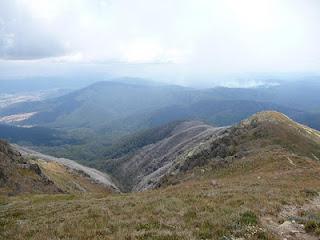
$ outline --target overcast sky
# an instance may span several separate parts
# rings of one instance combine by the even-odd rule
[[[221,74],[288,72],[320,72],[320,0],[315,0],[0,0],[0,73],[2,78],[13,76],[56,75],[90,72],[119,76],[128,75],[175,81],[194,81],[201,78],[210,79]]]

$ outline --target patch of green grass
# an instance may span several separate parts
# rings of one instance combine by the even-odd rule
[[[136,228],[137,231],[143,231],[141,230],[149,231],[153,229],[160,229],[161,225],[159,222],[152,222],[148,223],[139,223],[137,227]]]
[[[308,221],[304,224],[306,232],[311,233],[313,233],[319,236],[320,236],[320,222],[319,222],[315,220],[310,220]]]
[[[253,226],[258,224],[258,218],[256,214],[254,212],[250,211],[247,211],[243,213],[240,216],[239,223],[242,225],[253,225]]]

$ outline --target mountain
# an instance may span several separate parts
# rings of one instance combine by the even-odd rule
[[[36,150],[59,157],[64,157],[72,159],[76,159],[82,163],[93,167],[97,167],[96,163],[103,159],[112,158],[110,151],[114,151],[126,138],[130,139],[132,135],[178,121],[201,121],[207,124],[219,127],[233,125],[257,112],[272,110],[282,112],[294,120],[313,128],[320,129],[319,121],[320,115],[315,106],[320,103],[315,91],[320,90],[317,81],[305,81],[303,85],[299,82],[283,83],[277,86],[261,87],[247,89],[231,88],[195,89],[176,86],[153,84],[148,84],[139,80],[130,83],[130,78],[117,82],[99,82],[57,98],[31,102],[14,104],[6,108],[0,109],[0,117],[6,119],[20,114],[24,115],[31,113],[29,118],[18,122],[13,122],[17,127],[6,127],[0,133],[0,137],[5,138],[15,143],[31,146]],[[20,126],[28,127],[33,126],[32,128],[20,128]]]
[[[194,103],[187,106],[172,106],[161,109],[155,112],[148,118],[148,122],[152,127],[163,123],[181,119],[188,120],[196,119],[201,120],[216,126],[223,126],[235,124],[257,112],[271,110],[282,112],[292,117],[297,120],[301,120],[312,124],[316,124],[310,121],[314,118],[310,115],[310,119],[302,117],[307,116],[306,112],[292,108],[286,107],[269,102],[262,102],[250,100],[207,100]]]
[[[253,88],[233,88],[219,87],[211,89],[205,90],[207,92],[211,95],[215,95],[217,99],[234,100],[251,100],[263,102],[272,102],[284,106],[289,107],[293,107],[297,109],[309,112],[319,112],[319,108],[318,101],[319,101],[318,92],[320,88],[320,82],[318,78],[314,78],[310,79],[305,79],[298,81],[284,81],[274,86],[261,87]]]
[[[133,114],[142,113],[155,109],[167,106],[173,102],[181,103],[190,101],[189,90],[184,88],[171,86],[159,86],[123,83],[119,82],[98,82],[80,90],[71,93],[59,98],[51,99],[47,101],[18,104],[7,109],[2,110],[0,115],[9,115],[24,112],[36,112],[38,113],[20,124],[29,124],[46,125],[58,127],[67,127],[71,128],[82,127],[96,127],[120,119],[127,117]]]
[[[168,127],[160,127],[136,135],[134,139],[139,139],[138,143],[123,142],[124,152],[118,152],[112,158],[102,160],[101,164],[108,169],[123,190],[134,192],[123,193],[99,191],[95,193],[75,191],[71,194],[20,195],[13,197],[0,195],[0,239],[49,239],[54,237],[80,239],[246,239],[252,240],[263,239],[276,239],[311,240],[318,239],[320,207],[319,203],[320,139],[320,132],[295,122],[280,112],[269,111],[258,113],[233,126],[218,128],[196,121],[176,122]],[[50,162],[46,169],[55,174],[61,170]],[[63,178],[60,182],[63,186],[71,186],[74,179]],[[119,176],[127,170],[129,175]]]
[[[182,122],[175,125],[168,134],[161,139],[150,144],[146,144],[132,154],[132,152],[123,155],[119,158],[114,158],[106,162],[105,171],[109,172],[119,181],[124,191],[141,190],[151,188],[159,181],[180,155],[184,152],[200,144],[205,139],[213,138],[221,133],[224,128],[217,128],[198,122]]]
[[[139,191],[157,187],[161,185],[164,180],[172,174],[175,176],[179,173],[207,164],[220,164],[229,162],[239,158],[250,158],[255,156],[259,152],[270,151],[273,149],[278,152],[281,147],[285,153],[289,155],[294,153],[316,159],[320,159],[320,133],[303,125],[296,123],[284,115],[277,112],[261,112],[253,116],[237,125],[230,127],[224,127],[216,128],[200,122],[184,122],[176,123],[165,136],[160,139],[149,144],[142,145],[137,149],[127,153],[124,152],[120,157],[110,156],[111,158],[105,162],[103,169],[115,177],[124,191]],[[100,161],[99,166],[103,166]],[[121,146],[125,148],[126,144]]]
[[[142,81],[129,83],[129,81],[119,81],[99,82],[57,98],[39,101],[15,104],[7,108],[0,110],[0,116],[5,117],[25,113],[34,113],[28,119],[18,122],[19,125],[36,125],[70,129],[80,128],[105,129],[106,134],[112,135],[127,134],[135,128],[143,128],[147,122],[147,127],[151,127],[175,120],[196,119],[211,122],[216,121],[218,125],[225,125],[232,124],[251,115],[257,111],[274,110],[284,112],[296,120],[304,119],[304,123],[318,126],[313,119],[313,114],[319,113],[320,109],[317,108],[319,101],[317,93],[320,89],[320,84],[316,81],[282,83],[277,86],[252,88],[248,89],[230,88],[217,88],[201,90],[176,86],[165,85],[147,84]]]

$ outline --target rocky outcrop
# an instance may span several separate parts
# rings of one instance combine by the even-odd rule
[[[7,142],[0,140],[0,193],[13,195],[21,193],[58,193],[62,191],[48,178],[43,173],[38,165],[30,162],[26,159],[22,157],[20,153],[11,147]]]
[[[72,160],[64,158],[58,158],[40,153],[30,149],[16,145],[13,146],[20,152],[21,152],[22,156],[29,157],[31,157],[43,160],[49,162],[54,162],[58,163],[62,165],[77,175],[90,180],[90,181],[100,185],[102,185],[107,189],[113,191],[118,192],[119,190],[115,183],[114,183],[109,175],[100,171],[96,169],[84,166]]]

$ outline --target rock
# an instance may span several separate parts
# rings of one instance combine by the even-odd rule
[[[219,186],[218,181],[213,179],[212,181],[211,179],[211,185],[214,187],[218,187]]]

